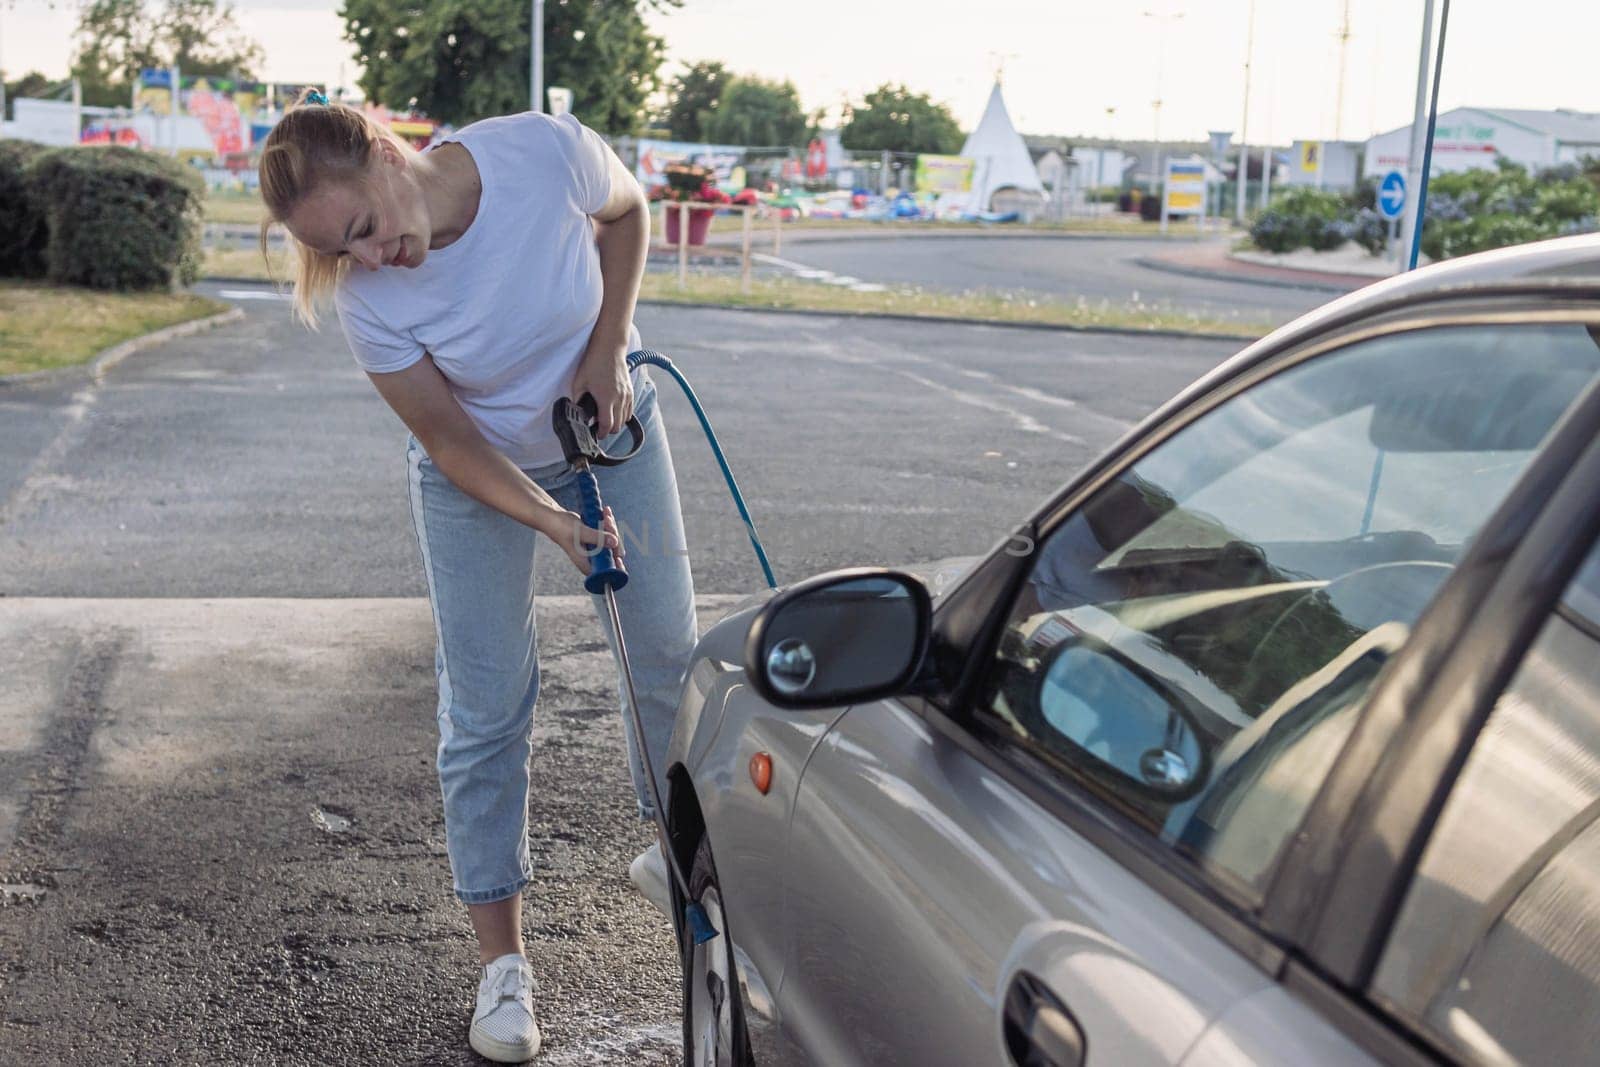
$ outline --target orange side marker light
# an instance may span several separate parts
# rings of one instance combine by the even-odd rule
[[[757,789],[762,795],[766,795],[770,788],[773,770],[771,757],[766,752],[756,752],[749,761],[749,773],[752,781]]]

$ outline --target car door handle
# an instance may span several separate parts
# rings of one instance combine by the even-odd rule
[[[1086,1044],[1082,1031],[1072,1014],[1036,976],[1020,971],[1013,979],[1006,994],[1003,1010],[1003,1037],[1011,1062],[1019,1067],[1081,1067],[1085,1060]]]

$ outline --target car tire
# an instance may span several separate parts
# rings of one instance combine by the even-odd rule
[[[751,1067],[754,1063],[746,1030],[737,976],[734,970],[722,898],[708,836],[702,835],[687,877],[691,898],[702,905],[718,936],[703,944],[695,945],[686,922],[678,922],[683,976],[684,1067]]]

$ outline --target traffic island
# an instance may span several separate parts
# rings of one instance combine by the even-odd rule
[[[1275,324],[1241,316],[1207,315],[1164,304],[1056,299],[1033,292],[979,291],[952,293],[915,287],[844,283],[853,279],[838,279],[834,284],[786,277],[753,277],[747,290],[737,275],[702,272],[689,273],[681,286],[673,274],[654,272],[645,274],[639,296],[642,302],[846,315],[882,316],[1049,328],[1214,337],[1251,341],[1271,331]]]
[[[1189,248],[1168,250],[1136,258],[1134,262],[1145,268],[1185,276],[1210,280],[1237,282],[1336,294],[1347,293],[1378,280],[1377,276],[1348,272],[1348,264],[1340,263],[1344,270],[1319,269],[1307,263],[1290,264],[1246,260],[1229,250],[1225,243],[1214,242]]]

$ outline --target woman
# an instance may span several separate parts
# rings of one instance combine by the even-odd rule
[[[453,887],[469,912],[483,967],[469,1038],[472,1048],[493,1061],[518,1062],[536,1054],[540,1039],[531,1004],[533,980],[519,931],[521,891],[531,876],[527,830],[532,715],[538,688],[533,599],[534,552],[541,533],[586,574],[596,545],[624,553],[609,507],[601,530],[583,525],[577,493],[551,425],[552,405],[561,396],[594,395],[607,448],[627,438],[618,432],[633,414],[646,426],[646,446],[625,465],[596,470],[603,498],[622,515],[626,528],[655,533],[627,562],[632,580],[618,595],[650,753],[660,762],[670,736],[680,677],[695,637],[693,594],[674,474],[650,379],[642,368],[629,376],[624,355],[641,346],[632,318],[647,253],[649,216],[639,185],[597,135],[573,118],[530,113],[478,121],[421,154],[361,113],[313,94],[286,114],[267,138],[260,162],[261,189],[271,220],[285,225],[299,252],[294,299],[299,316],[314,326],[319,305],[332,296],[350,351],[411,434],[407,450],[411,512],[436,626],[440,779]],[[641,817],[652,817],[633,736],[624,723]]]

